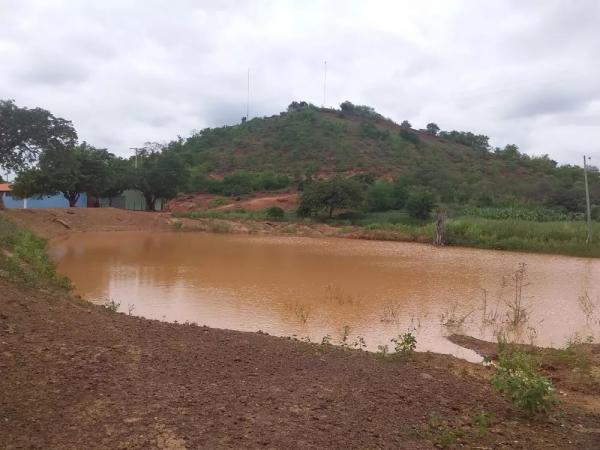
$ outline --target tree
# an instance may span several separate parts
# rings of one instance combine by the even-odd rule
[[[306,185],[300,199],[298,210],[299,215],[309,215],[326,209],[329,218],[331,218],[335,209],[344,208],[355,208],[360,206],[363,200],[363,192],[360,184],[354,180],[338,176],[324,181],[314,181]]]
[[[105,149],[98,149],[84,142],[82,144],[69,148],[60,146],[47,148],[40,155],[37,167],[20,171],[12,188],[16,196],[23,197],[53,195],[60,192],[69,203],[69,207],[75,207],[82,193],[87,193],[100,196],[109,184],[110,170],[110,160],[116,158]]]
[[[0,169],[11,170],[22,170],[29,164],[35,161],[41,150],[62,148],[72,146],[77,142],[77,134],[70,121],[53,116],[49,111],[39,108],[30,109],[17,107],[13,100],[0,100]],[[0,199],[0,210],[4,207],[1,197]]]
[[[439,126],[435,123],[431,122],[433,123],[428,123],[426,126],[428,133],[434,136],[438,135],[437,134],[440,130]]]
[[[385,181],[381,181],[375,183],[368,188],[366,196],[366,206],[371,211],[385,211],[393,209],[395,205],[394,190],[394,185]]]
[[[406,129],[411,129],[412,127],[411,123],[407,120],[404,120],[400,125],[401,128]]]
[[[146,209],[150,211],[155,211],[156,200],[161,199],[169,200],[173,198],[177,195],[179,186],[185,186],[187,173],[184,163],[178,155],[171,151],[164,150],[160,151],[145,149],[138,154],[138,167],[135,171],[134,178],[134,186],[141,191],[146,201]]]
[[[425,220],[429,218],[432,210],[436,204],[433,196],[430,192],[423,190],[415,190],[410,193],[406,202],[406,208],[409,214],[409,216],[416,219]]]

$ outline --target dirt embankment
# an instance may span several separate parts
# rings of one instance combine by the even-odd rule
[[[421,354],[401,360],[383,360],[372,354],[254,334],[159,322],[114,313],[63,293],[43,292],[15,286],[0,280],[0,433],[3,448],[87,448],[162,448],[166,449],[225,448],[393,448],[424,449],[442,445],[452,448],[597,449],[600,444],[600,413],[565,404],[548,419],[528,421],[520,418],[510,405],[490,388],[488,369],[441,355]],[[482,433],[475,417],[483,411],[492,417]]]
[[[45,238],[54,238],[74,232],[95,231],[121,231],[154,230],[159,231],[170,230],[170,213],[155,213],[109,208],[78,208],[66,209],[10,209],[0,212],[18,224]]]

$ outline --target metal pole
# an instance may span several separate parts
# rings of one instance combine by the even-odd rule
[[[584,166],[584,173],[585,189],[586,199],[587,221],[587,226],[588,230],[586,242],[588,245],[592,239],[592,231],[591,212],[589,192],[587,172],[587,159],[585,155],[583,156]]]
[[[250,68],[248,68],[247,75],[247,104],[246,119],[249,120],[249,114],[250,94]]]
[[[323,97],[323,106],[325,109],[326,105],[326,90],[327,72],[327,63],[328,62],[324,61],[324,78]]]

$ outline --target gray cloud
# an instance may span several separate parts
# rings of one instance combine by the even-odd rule
[[[490,135],[493,145],[517,144],[530,154],[548,153],[557,161],[579,163],[581,153],[598,153],[594,145],[600,138],[600,66],[597,62],[600,56],[600,3],[595,0],[507,1],[446,0],[419,2],[302,1],[200,2],[191,0],[147,1],[92,0],[83,2],[28,0],[0,0],[0,98],[14,98],[20,105],[45,107],[55,114],[73,120],[81,138],[122,155],[147,141],[166,141],[205,127],[237,123],[246,111],[246,68],[251,67],[251,115],[273,115],[284,109],[293,100],[306,100],[320,105],[323,101],[323,61],[328,60],[327,106],[334,106],[345,100],[367,104],[396,121],[408,119],[418,128],[433,120],[444,129],[461,129]]]

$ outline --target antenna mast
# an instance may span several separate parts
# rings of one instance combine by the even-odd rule
[[[246,119],[249,120],[249,115],[250,95],[250,68],[248,68],[247,75],[247,102],[246,115]]]
[[[324,61],[324,77],[323,96],[323,107],[327,106],[326,105],[326,91],[327,73],[327,61]]]

